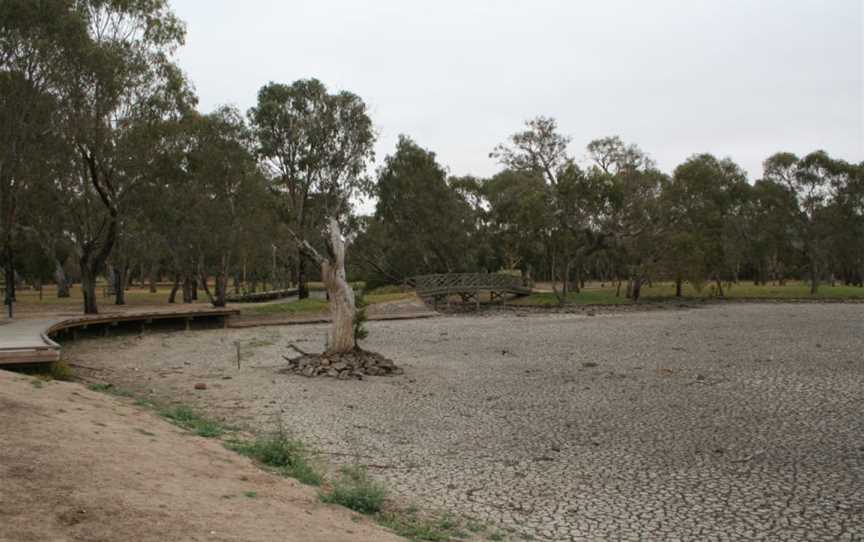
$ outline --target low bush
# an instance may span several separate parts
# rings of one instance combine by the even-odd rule
[[[323,476],[309,463],[307,450],[300,442],[290,439],[284,432],[280,431],[274,434],[258,438],[252,441],[240,442],[230,442],[226,444],[228,448],[252,458],[262,464],[274,468],[282,475],[294,478],[305,484],[319,486],[323,480]]]
[[[360,513],[369,515],[381,512],[386,496],[386,489],[380,484],[370,479],[364,467],[342,467],[341,476],[335,481],[331,490],[321,495],[322,502],[338,504]]]

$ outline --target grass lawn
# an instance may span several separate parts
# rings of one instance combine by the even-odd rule
[[[45,285],[41,301],[37,290],[21,289],[16,290],[16,308],[38,311],[39,310],[83,310],[83,296],[81,286],[77,284],[70,288],[70,298],[58,298],[56,294],[56,287],[52,285]],[[171,285],[159,284],[156,293],[150,293],[149,288],[134,287],[127,289],[125,296],[126,304],[130,306],[143,306],[166,305],[171,291]],[[99,284],[96,291],[98,307],[108,310],[113,307],[114,295],[104,296],[104,284]],[[206,294],[203,290],[199,290],[199,298],[196,304],[209,305]],[[178,302],[182,300],[182,292],[178,292],[177,296]]]
[[[272,303],[243,309],[244,313],[261,315],[280,314],[289,315],[323,313],[328,309],[328,302],[322,299],[309,298],[296,301],[288,301],[280,303]],[[365,296],[366,302],[370,305],[410,298],[414,296],[413,292],[406,293],[393,293],[369,294]]]
[[[818,293],[810,296],[808,283],[790,281],[784,286],[769,285],[755,286],[750,282],[735,284],[728,287],[724,284],[725,297],[729,299],[864,299],[864,288],[845,286],[820,285]],[[567,302],[584,305],[612,305],[629,304],[633,302],[623,297],[625,288],[622,284],[621,297],[616,297],[616,285],[590,284],[579,293],[569,293]],[[643,300],[669,300],[675,298],[675,284],[670,282],[656,283],[652,286],[643,285],[641,296]],[[558,301],[554,293],[540,292],[517,300],[514,304],[542,306],[557,305]],[[701,292],[697,292],[690,284],[685,284],[683,290],[683,299],[701,299],[716,298],[713,285],[707,285]]]

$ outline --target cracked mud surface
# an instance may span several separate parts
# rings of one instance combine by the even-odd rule
[[[197,406],[215,416],[268,431],[280,422],[336,461],[364,463],[397,494],[422,506],[447,509],[512,529],[516,540],[522,535],[538,540],[864,540],[864,305],[732,304],[696,310],[597,315],[459,316],[426,320],[370,323],[366,347],[388,356],[405,369],[405,375],[348,382],[276,374],[289,341],[311,350],[322,345],[326,326],[211,331],[117,338],[67,345],[72,361],[91,367],[88,376]],[[234,342],[240,340],[244,354],[238,371]],[[207,382],[207,391],[194,391],[196,382]]]

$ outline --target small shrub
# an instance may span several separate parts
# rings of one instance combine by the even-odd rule
[[[324,502],[339,504],[357,512],[365,514],[375,514],[381,511],[386,495],[386,488],[369,478],[365,468],[359,467],[343,467],[340,478],[334,482],[332,490],[328,493],[322,494],[320,499]]]
[[[359,341],[366,339],[368,336],[368,331],[365,326],[365,324],[368,319],[366,308],[368,304],[365,299],[363,292],[361,291],[357,293],[355,301],[356,308],[353,320],[353,331],[355,348],[359,348]]]
[[[308,485],[318,486],[322,483],[323,478],[308,461],[308,452],[300,442],[290,439],[284,432],[280,431],[275,434],[259,438],[253,441],[245,442],[233,442],[226,444],[230,449],[247,456],[267,466],[275,468],[282,475],[294,478]]]
[[[214,438],[220,436],[224,433],[224,428],[219,424],[210,420],[199,419],[194,425],[194,432],[199,436],[209,438]]]
[[[63,360],[59,360],[51,364],[50,373],[52,379],[63,381],[71,381],[74,375],[72,369],[67,362]]]
[[[425,517],[418,515],[416,508],[410,507],[399,510],[389,510],[381,512],[376,515],[377,521],[397,534],[412,541],[442,542],[457,539],[464,539],[470,536],[466,531],[477,533],[485,530],[484,526],[469,522],[465,524],[457,518],[449,514],[438,517]]]

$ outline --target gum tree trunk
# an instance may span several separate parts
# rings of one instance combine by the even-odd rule
[[[355,346],[354,333],[354,319],[356,307],[353,289],[347,281],[345,269],[345,242],[341,234],[341,230],[337,221],[331,218],[329,224],[328,257],[321,262],[322,268],[322,276],[330,301],[330,311],[332,320],[327,351],[332,354],[344,353],[353,350]]]
[[[295,241],[299,249],[305,256],[321,265],[322,277],[330,301],[331,327],[328,336],[327,355],[347,353],[355,349],[354,333],[354,320],[356,308],[354,293],[346,278],[345,265],[346,244],[342,236],[340,227],[336,218],[329,218],[325,244],[327,251],[326,257],[321,255],[305,240],[294,234]]]

